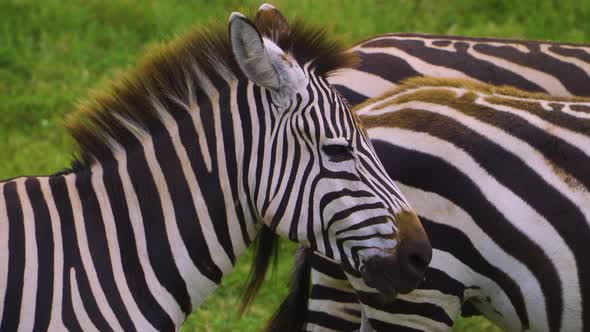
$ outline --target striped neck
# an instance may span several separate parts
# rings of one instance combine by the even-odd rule
[[[65,326],[75,330],[82,326],[95,326],[100,330],[118,326],[125,330],[178,329],[186,318],[220,283],[223,276],[231,271],[236,260],[245,250],[257,232],[255,213],[247,186],[258,175],[255,167],[250,174],[243,169],[244,161],[255,162],[252,130],[246,130],[251,124],[249,112],[257,109],[248,107],[248,99],[261,92],[250,84],[232,82],[219,93],[189,111],[164,113],[173,115],[163,117],[159,127],[155,124],[144,132],[138,132],[103,158],[71,173],[37,178],[21,178],[0,184],[0,196],[7,218],[0,217],[0,221],[10,220],[6,225],[10,239],[16,238],[15,227],[22,229],[22,223],[31,224],[23,233],[27,243],[37,227],[51,222],[53,229],[39,233],[33,241],[40,248],[54,246],[53,252],[33,249],[19,245],[10,252],[21,251],[25,257],[37,257],[39,276],[54,274],[53,280],[37,287],[37,281],[25,287],[36,290],[57,308],[62,307],[65,314],[60,318],[58,310],[38,309],[56,313],[49,326]],[[27,273],[23,266],[11,266],[7,270],[11,276],[13,268]],[[28,307],[35,308],[34,300]]]
[[[120,215],[102,215],[103,219],[112,219],[117,224],[130,224],[136,243],[135,250],[150,259],[142,264],[144,273],[150,263],[153,273],[145,274],[147,283],[162,284],[161,294],[169,299],[156,299],[160,304],[169,303],[168,307],[163,306],[166,315],[174,319],[176,327],[219,285],[223,276],[232,270],[237,257],[243,253],[256,233],[256,218],[244,177],[244,151],[250,148],[241,120],[249,120],[252,109],[245,99],[246,85],[233,81],[197,103],[191,104],[192,95],[182,99],[190,101],[185,104],[179,101],[165,105],[157,101],[151,101],[161,117],[161,122],[152,124],[148,132],[137,133],[127,146],[118,146],[109,158],[98,160],[87,169],[65,177],[66,181],[80,183],[87,194],[105,198],[118,196],[117,207],[100,206],[100,210],[120,211]],[[169,111],[175,107],[181,111]]]

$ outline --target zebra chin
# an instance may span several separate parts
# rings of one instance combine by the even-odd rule
[[[392,253],[383,253],[370,256],[365,259],[361,268],[361,277],[368,286],[376,289],[381,293],[389,297],[394,297],[399,293],[405,294],[410,292],[416,288],[424,278],[424,275],[432,257],[432,248],[429,240],[417,216],[412,212],[404,212],[396,216],[398,226],[400,243]]]

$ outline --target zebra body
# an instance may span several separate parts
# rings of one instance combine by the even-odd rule
[[[495,85],[508,85],[532,92],[544,92],[557,96],[590,96],[590,45],[548,42],[432,35],[420,34],[387,34],[369,39],[359,43],[350,50],[360,58],[359,64],[353,68],[342,71],[330,78],[330,82],[354,105],[358,104],[369,98],[377,97],[395,87],[403,80],[416,76],[422,76],[448,78],[466,78]]]
[[[24,177],[0,182],[0,331],[77,330],[126,331],[175,330],[218,284],[262,227],[316,250],[325,256],[348,265],[351,272],[375,282],[376,288],[386,284],[387,269],[398,266],[383,263],[400,257],[398,244],[419,242],[428,256],[430,248],[416,216],[380,164],[357,118],[326,81],[326,74],[353,61],[338,45],[326,41],[324,33],[298,24],[286,34],[271,35],[271,28],[234,12],[230,18],[228,39],[226,30],[194,31],[147,56],[138,69],[71,115],[66,124],[82,150],[72,170],[45,177]],[[396,229],[414,228],[423,233],[408,236]],[[349,212],[349,205],[363,207]]]
[[[582,240],[563,237],[550,228],[537,233],[521,235],[522,246],[490,248],[489,244],[503,237],[495,230],[500,219],[502,228],[508,228],[508,234],[518,234],[540,220],[558,221],[537,205],[530,206],[528,196],[546,189],[533,186],[519,192],[510,188],[505,194],[520,201],[498,219],[486,215],[498,214],[498,207],[489,207],[478,213],[463,207],[472,204],[460,186],[452,187],[445,192],[424,189],[423,180],[399,176],[396,163],[388,164],[388,156],[401,148],[412,149],[413,142],[394,135],[378,138],[372,133],[379,129],[369,126],[370,136],[377,145],[377,153],[394,179],[402,182],[401,189],[413,203],[419,203],[417,210],[434,245],[435,253],[432,266],[419,290],[400,296],[397,302],[378,305],[381,321],[372,321],[378,330],[449,330],[459,313],[466,315],[483,314],[497,324],[511,330],[586,330],[589,323],[588,295],[582,277],[587,264],[578,256]],[[548,93],[555,96],[590,95],[590,46],[560,43],[406,34],[392,34],[373,38],[358,44],[352,50],[362,59],[356,68],[342,71],[330,80],[347,99],[360,103],[397,86],[403,80],[416,75],[463,78],[498,85],[512,85],[525,90]],[[313,271],[307,330],[319,331],[359,329],[361,321],[358,300],[343,272],[334,264],[316,255],[311,259]],[[557,294],[548,286],[540,287],[539,281],[546,278],[521,267],[533,264],[521,254],[525,243],[534,251],[555,254],[545,258],[545,264],[553,267],[553,288],[558,289],[573,285],[565,293]],[[562,109],[569,116],[573,132],[579,132],[590,116],[583,106],[578,109]],[[538,158],[529,162],[535,167],[522,175],[523,179],[533,179],[546,174],[538,169],[547,165]],[[488,292],[488,297],[481,298],[468,286],[499,285],[496,292]],[[588,183],[579,180],[583,173],[548,184],[548,189],[568,181],[588,188]],[[466,187],[475,190],[488,189],[488,182],[468,174],[472,183]],[[432,165],[425,161],[421,170],[437,169],[439,154],[430,151]],[[445,156],[447,165],[459,164],[458,155]],[[418,152],[404,160],[411,164],[424,158]],[[570,206],[572,212],[588,209],[580,201]],[[502,263],[510,260],[510,256],[515,256],[519,270]],[[504,301],[502,316],[493,310],[499,301]],[[537,212],[534,218],[521,218],[523,211]],[[544,243],[544,233],[558,244],[552,245]],[[571,162],[588,165],[587,156]],[[559,112],[548,103],[542,106],[549,112]],[[479,274],[478,283],[465,278]],[[550,200],[549,193],[533,199]],[[415,131],[428,135],[428,127]],[[483,300],[476,309],[472,300]],[[578,218],[582,231],[587,226]],[[464,177],[459,169],[454,175]],[[460,243],[470,244],[468,248],[461,247]],[[488,200],[480,196],[480,204]],[[508,139],[509,145],[518,139]],[[497,271],[491,277],[489,270]],[[558,175],[561,168],[554,168]],[[520,302],[519,309],[513,302]],[[448,218],[454,210],[454,218]],[[534,293],[528,287],[537,288]],[[499,139],[492,135],[490,140]]]
[[[583,331],[588,317],[587,303],[590,292],[585,282],[590,268],[590,260],[585,253],[590,235],[590,174],[587,170],[590,165],[590,100],[562,100],[549,96],[521,96],[521,93],[487,87],[473,88],[468,84],[441,81],[442,89],[425,81],[400,91],[388,101],[375,102],[358,110],[381,156],[392,154],[395,144],[416,154],[402,164],[386,158],[382,159],[388,171],[398,182],[429,228],[429,236],[436,249],[431,267],[462,285],[454,303],[436,297],[446,288],[435,288],[433,293],[427,282],[417,293],[407,295],[406,302],[418,302],[423,299],[450,314],[458,312],[462,304],[467,304],[507,330]],[[438,176],[445,175],[446,180],[438,182],[425,172]],[[444,328],[445,324],[434,324],[435,319],[427,329]],[[450,316],[438,323],[449,323],[454,317]],[[395,307],[402,308],[403,303],[395,303]]]

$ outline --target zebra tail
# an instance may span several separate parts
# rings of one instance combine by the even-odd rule
[[[289,287],[288,295],[268,322],[264,331],[269,332],[275,331],[278,332],[298,332],[302,331],[307,320],[308,308],[308,302],[310,294],[311,280],[310,281],[311,267],[311,260],[313,253],[312,249],[300,247],[297,254]]]
[[[272,264],[274,270],[276,270],[278,258],[278,236],[267,227],[263,226],[259,232],[254,243],[254,255],[253,260],[246,285],[239,308],[239,315],[240,317],[251,303],[258,292],[265,278],[269,266]]]

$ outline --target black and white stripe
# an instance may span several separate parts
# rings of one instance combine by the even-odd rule
[[[544,92],[557,96],[590,96],[590,46],[586,45],[548,42],[432,35],[420,34],[388,34],[375,37],[359,43],[350,50],[360,57],[359,66],[338,73],[329,80],[354,106],[368,98],[377,97],[396,86],[403,80],[416,76],[423,76],[449,78],[467,78],[494,85],[508,85],[532,92]]]
[[[220,283],[261,227],[267,227],[355,270],[359,272],[370,258],[387,258],[400,242],[397,229],[406,222],[418,222],[399,216],[414,214],[385,171],[357,119],[326,80],[327,73],[347,64],[347,55],[316,30],[298,26],[273,40],[259,32],[269,30],[258,21],[257,26],[236,12],[230,17],[230,37],[196,31],[151,55],[139,69],[72,116],[67,124],[81,148],[80,159],[71,170],[45,177],[24,177],[0,182],[0,331],[64,330],[141,331],[178,329],[188,314]],[[349,206],[372,206],[348,212]]]
[[[569,153],[586,146],[574,139],[563,144],[556,143],[571,134],[587,136],[590,113],[584,105],[561,107],[549,99],[546,103],[534,102],[548,112],[559,113],[568,119],[552,124],[547,123],[548,131],[540,130],[538,121],[526,113],[510,111],[505,107],[491,117],[505,120],[504,125],[496,124],[472,128],[473,124],[460,126],[485,137],[469,151],[455,140],[468,139],[463,134],[435,139],[429,133],[436,130],[423,119],[413,119],[415,124],[425,126],[414,130],[414,135],[388,132],[378,124],[369,124],[369,134],[386,168],[418,211],[435,249],[435,254],[425,282],[415,291],[385,305],[365,299],[378,309],[381,320],[373,320],[373,327],[379,330],[448,330],[458,314],[481,314],[509,330],[584,330],[590,323],[590,297],[584,281],[588,264],[583,255],[584,239],[588,240],[587,169],[590,165],[587,154],[577,154],[560,166],[543,161],[548,148]],[[357,104],[399,85],[401,81],[416,75],[465,78],[496,85],[510,85],[534,92],[545,92],[555,96],[590,95],[590,46],[559,43],[405,34],[393,34],[372,38],[351,49],[362,58],[358,68],[343,71],[330,80],[344,96]],[[361,309],[352,288],[344,281],[345,276],[336,265],[314,255],[308,331],[357,330],[361,323]],[[452,185],[421,178],[422,172],[431,172],[458,181]],[[477,156],[477,149],[490,149],[494,146],[507,147],[493,157]],[[559,205],[562,211],[578,217],[561,218],[550,208]],[[388,160],[392,154],[404,156],[405,166]],[[501,174],[504,167],[522,170],[516,180],[514,174]],[[457,127],[451,120],[440,121],[441,113],[433,121]],[[568,183],[584,188],[581,192],[568,190]],[[489,288],[486,296],[475,296],[484,286]],[[491,307],[499,302],[503,303],[501,311]],[[460,168],[470,158],[476,162]],[[430,142],[419,149],[416,142]],[[411,174],[404,171],[413,166],[415,171]],[[448,151],[453,145],[462,150]],[[387,111],[394,114],[394,109],[388,106]],[[572,229],[580,230],[578,234],[572,234]],[[503,200],[516,202],[512,206]]]

